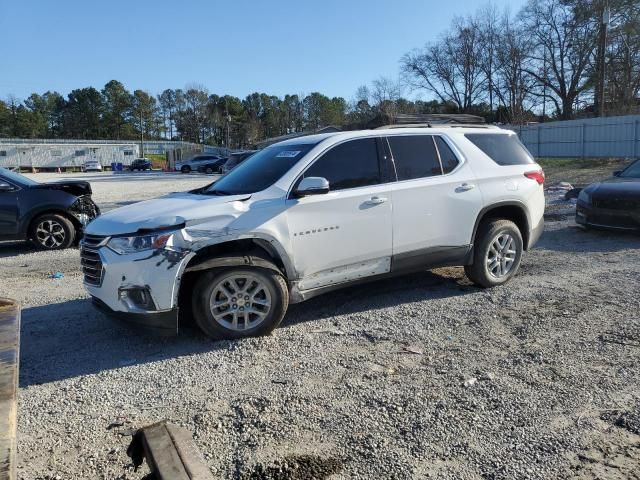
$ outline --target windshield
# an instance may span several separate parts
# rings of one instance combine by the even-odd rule
[[[620,173],[619,177],[632,178],[640,178],[640,161],[636,161]]]
[[[36,182],[18,173],[14,172],[0,166],[0,177],[3,177],[9,181],[17,184],[20,186],[24,186],[37,185],[38,182]]]
[[[257,152],[226,175],[210,186],[201,191],[202,194],[229,195],[254,193],[265,189],[277,181],[307,153],[314,147],[316,143],[274,145]]]

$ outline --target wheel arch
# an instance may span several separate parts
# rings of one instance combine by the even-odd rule
[[[182,272],[177,291],[174,298],[178,305],[189,305],[187,295],[198,277],[203,273],[214,268],[221,268],[237,266],[251,266],[273,270],[282,275],[288,285],[293,280],[295,275],[292,264],[283,248],[274,239],[256,238],[233,239],[205,246],[197,251],[187,262]]]
[[[30,234],[35,221],[41,216],[50,214],[59,215],[70,221],[76,230],[76,235],[78,230],[82,227],[78,219],[76,218],[65,209],[60,207],[55,207],[51,208],[44,208],[31,212],[28,217],[24,219],[23,226],[23,236],[30,237]]]
[[[478,229],[482,222],[488,219],[504,219],[512,221],[517,225],[521,233],[523,240],[524,251],[528,249],[530,240],[531,228],[530,216],[527,208],[524,203],[517,201],[503,201],[485,207],[481,210],[476,219],[473,231],[472,242],[474,245]]]

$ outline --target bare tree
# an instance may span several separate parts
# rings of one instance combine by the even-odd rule
[[[459,111],[468,112],[475,103],[482,97],[486,83],[486,77],[483,71],[480,60],[483,47],[479,32],[470,20],[458,18],[453,21],[450,31],[434,44],[427,44],[422,50],[415,50],[405,55],[401,60],[401,68],[405,82],[412,88],[425,89],[433,93],[444,103],[453,102]]]
[[[562,0],[530,0],[519,16],[523,31],[533,39],[529,55],[530,63],[526,68],[526,72],[534,77],[540,86],[537,94],[543,96],[549,90],[551,100],[562,120],[573,118],[575,104],[579,101],[579,97],[589,91],[594,84],[588,70],[595,53],[597,31],[593,22],[578,18],[574,14],[572,7]]]
[[[506,11],[500,22],[499,28],[500,32],[496,43],[495,52],[495,91],[499,102],[509,111],[507,121],[511,123],[523,123],[527,118],[526,112],[535,105],[532,93],[535,87],[535,78],[526,71],[528,60],[528,52],[530,48],[530,38],[512,22]]]

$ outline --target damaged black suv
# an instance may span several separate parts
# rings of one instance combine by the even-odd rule
[[[76,243],[80,239],[85,226],[92,220],[99,215],[100,211],[91,198],[91,185],[85,181],[66,181],[46,183],[36,182],[22,175],[0,167],[0,240],[29,240],[42,249],[53,250],[66,248]]]

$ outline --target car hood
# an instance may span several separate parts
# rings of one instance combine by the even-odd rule
[[[36,185],[32,185],[28,188],[35,189],[62,190],[72,195],[77,196],[90,195],[92,191],[90,183],[85,181],[68,180],[66,181],[60,181],[44,183],[40,183]]]
[[[586,191],[591,194],[598,197],[604,196],[626,198],[640,198],[640,179],[635,178],[613,177],[603,181],[592,184],[587,187]]]
[[[151,231],[199,224],[216,217],[229,216],[229,219],[237,217],[245,209],[242,202],[250,198],[249,194],[226,196],[212,196],[187,193],[175,193],[151,200],[140,202],[109,211],[94,220],[86,229],[86,233],[94,235],[109,236]]]

